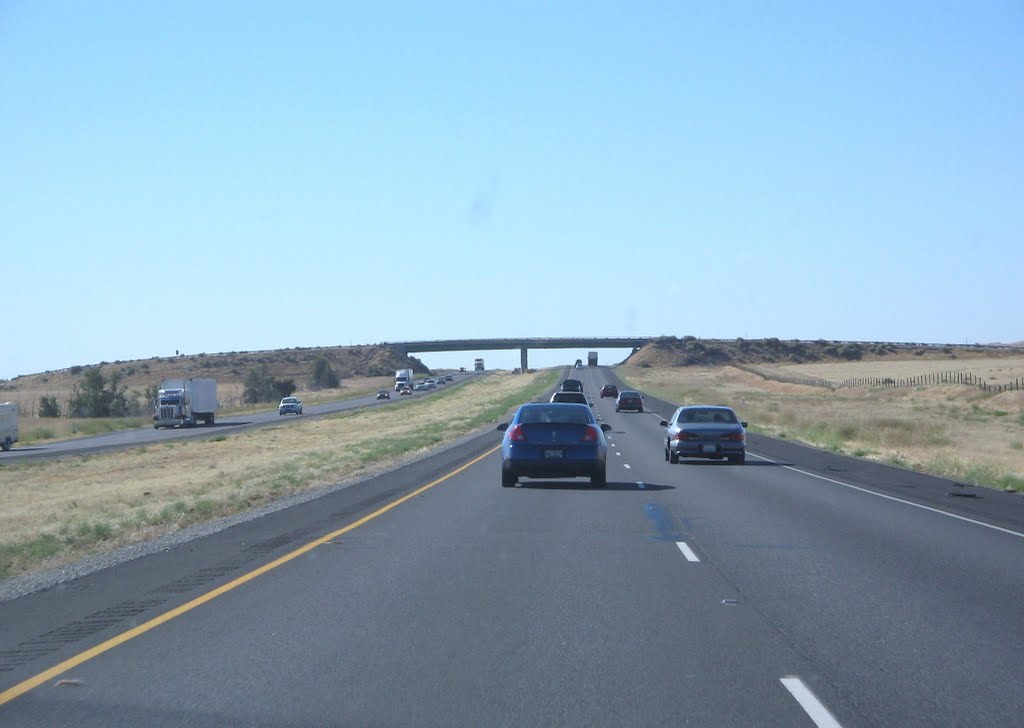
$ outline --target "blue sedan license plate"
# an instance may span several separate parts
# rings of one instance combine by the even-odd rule
[[[564,456],[564,451],[557,449],[549,449],[544,451],[544,457],[547,459],[562,459]]]

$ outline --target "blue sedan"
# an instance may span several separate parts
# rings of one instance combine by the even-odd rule
[[[496,428],[505,432],[502,444],[502,487],[513,487],[521,476],[541,478],[590,476],[591,485],[600,487],[606,484],[607,443],[603,434],[612,428],[606,424],[598,424],[589,406],[580,404],[562,403],[532,403],[521,405],[510,423],[503,423]]]

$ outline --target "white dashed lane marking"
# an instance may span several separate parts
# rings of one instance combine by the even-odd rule
[[[628,464],[624,464],[624,467],[627,469],[631,469],[631,466]]]
[[[699,562],[699,559],[689,546],[684,542],[676,542],[676,545],[686,558],[689,562]]]
[[[781,681],[813,721],[818,728],[841,728],[841,726],[827,709],[803,682],[799,677],[788,676],[780,679]]]

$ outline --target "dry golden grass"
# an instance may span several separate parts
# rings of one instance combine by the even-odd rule
[[[382,467],[393,466],[443,442],[457,438],[503,416],[510,407],[535,396],[555,381],[555,371],[524,375],[494,374],[426,398],[315,419],[297,420],[207,440],[190,440],[58,460],[0,465],[0,535],[0,575],[53,566],[92,552],[110,549],[218,515],[244,510],[290,493],[337,483]]]
[[[1024,356],[1020,357],[985,359],[981,358],[957,360],[944,359],[938,360],[888,360],[882,359],[860,362],[837,362],[784,365],[772,364],[757,365],[757,369],[767,372],[774,372],[791,377],[821,378],[835,382],[855,378],[887,378],[902,379],[952,371],[967,372],[993,384],[1003,384],[1024,377]]]
[[[37,416],[39,399],[50,392],[31,385],[17,390],[3,392],[7,399],[0,399],[17,403],[21,412],[19,419],[20,438],[23,445],[41,443],[96,434],[100,432],[151,426],[148,414],[134,418],[41,418]],[[393,377],[354,377],[343,381],[340,388],[315,390],[301,389],[294,393],[308,405],[313,405],[365,396],[382,389],[390,389],[393,385]],[[244,384],[240,382],[218,382],[218,397],[221,407],[217,415],[220,420],[233,415],[276,409],[276,403],[244,404],[242,400]],[[63,403],[71,397],[69,391],[61,394]]]
[[[766,380],[754,374],[731,367],[657,369],[622,367],[618,372],[626,383],[672,402],[725,404],[733,407],[755,432],[796,440],[841,453],[854,455],[991,487],[1024,489],[1024,391],[989,394],[969,385],[941,385],[911,388],[844,388],[836,391]],[[792,376],[829,378],[880,377],[907,377],[948,369],[905,368],[907,364],[944,365],[950,362],[876,361],[830,365],[817,364],[775,368]],[[979,363],[976,374],[1018,372],[1024,361],[1013,364],[1001,359],[997,363]],[[840,374],[830,373],[830,366],[841,367]]]

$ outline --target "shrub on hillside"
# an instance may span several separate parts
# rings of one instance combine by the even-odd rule
[[[129,403],[125,394],[126,388],[121,382],[123,377],[120,371],[114,371],[108,378],[103,375],[101,366],[85,370],[81,382],[75,385],[69,407],[69,412],[72,416],[85,417],[123,417],[129,413]]]
[[[243,400],[248,403],[272,402],[293,394],[297,387],[293,379],[276,379],[271,375],[267,366],[264,364],[258,367],[249,370],[245,378],[243,394]]]
[[[340,387],[340,381],[338,376],[325,356],[320,356],[314,362],[314,367],[311,385],[313,389],[329,388],[331,389]]]
[[[55,418],[60,417],[60,407],[55,396],[47,396],[45,395],[41,397],[38,413],[39,418]]]

